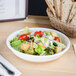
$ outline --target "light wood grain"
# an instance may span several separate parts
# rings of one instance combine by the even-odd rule
[[[40,24],[44,24],[49,25],[50,24],[50,20],[49,20],[48,16],[38,16],[28,15],[26,19],[21,21],[17,21],[20,22],[31,23],[35,23],[38,24],[36,23]]]
[[[27,26],[30,27],[38,27],[53,28],[49,25],[41,24],[32,24],[24,22],[6,22],[4,23],[0,23],[0,54],[5,58],[16,67],[16,68],[22,72],[22,75],[20,76],[76,76],[76,57],[73,50],[72,44],[76,43],[76,38],[70,38],[71,44],[71,46],[68,52],[66,53],[60,58],[54,61],[45,63],[33,63],[26,61],[23,60],[16,56],[7,48],[6,44],[6,40],[7,38],[11,33],[23,28]]]

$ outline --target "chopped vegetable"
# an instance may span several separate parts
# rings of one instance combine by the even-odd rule
[[[55,32],[51,32],[51,35],[54,37],[58,36],[57,35],[57,33]]]
[[[46,48],[46,47],[40,44],[39,44],[41,47]]]
[[[36,31],[34,34],[34,36],[39,35],[37,36],[42,37],[44,34],[44,32],[40,31]]]
[[[62,39],[59,35],[60,42],[62,43]]]
[[[52,45],[57,46],[57,43],[55,42],[52,43],[54,44]]]
[[[28,33],[26,34],[28,35],[32,33],[30,32]]]
[[[30,33],[29,30],[29,28],[27,27],[25,27],[24,30],[26,33],[26,34]]]
[[[31,39],[31,48],[33,51],[33,43]]]
[[[27,40],[29,37],[25,34],[21,35],[19,37],[20,40]]]
[[[50,32],[48,32],[44,31],[45,36],[50,36]]]
[[[54,40],[58,41],[59,43],[60,41],[59,37],[55,37]]]
[[[63,42],[61,37],[56,35],[58,34],[55,32],[51,32],[43,31],[45,32],[39,31],[35,31],[37,32],[32,31],[32,33],[27,26],[24,30],[17,34],[18,35],[11,40],[10,39],[10,43],[11,47],[12,47],[16,50],[20,52],[28,54],[41,56],[46,55],[52,55],[60,52],[66,48],[66,46],[61,42]]]
[[[29,28],[27,27],[25,28],[24,29],[24,30],[20,32],[21,36],[23,34],[27,34],[27,35],[31,33],[30,31],[29,33]]]

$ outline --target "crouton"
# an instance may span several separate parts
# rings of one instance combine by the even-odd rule
[[[21,50],[28,51],[28,50],[30,47],[30,45],[28,44],[22,44],[21,46]]]
[[[58,53],[62,51],[62,48],[58,46],[58,48],[57,46],[55,52]]]

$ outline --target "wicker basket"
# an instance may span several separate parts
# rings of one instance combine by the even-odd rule
[[[67,36],[72,37],[76,37],[76,26],[71,24],[67,24],[59,20],[55,17],[54,18],[50,11],[48,7],[46,11],[48,16],[49,17],[51,26],[60,31],[67,35]]]

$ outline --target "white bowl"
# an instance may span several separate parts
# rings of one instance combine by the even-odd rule
[[[62,38],[63,42],[66,46],[66,48],[61,52],[53,55],[41,56],[30,55],[22,53],[12,48],[9,41],[13,39],[19,32],[20,34],[20,31],[24,30],[24,29],[17,31],[11,34],[7,39],[6,43],[9,49],[17,56],[25,60],[33,62],[46,62],[54,60],[60,57],[66,52],[67,52],[70,47],[70,41],[67,36],[66,36],[60,32],[52,29],[42,28],[30,28],[30,31],[39,31],[39,30],[43,31],[47,31],[51,32],[52,31],[57,32],[58,36],[60,36]]]

